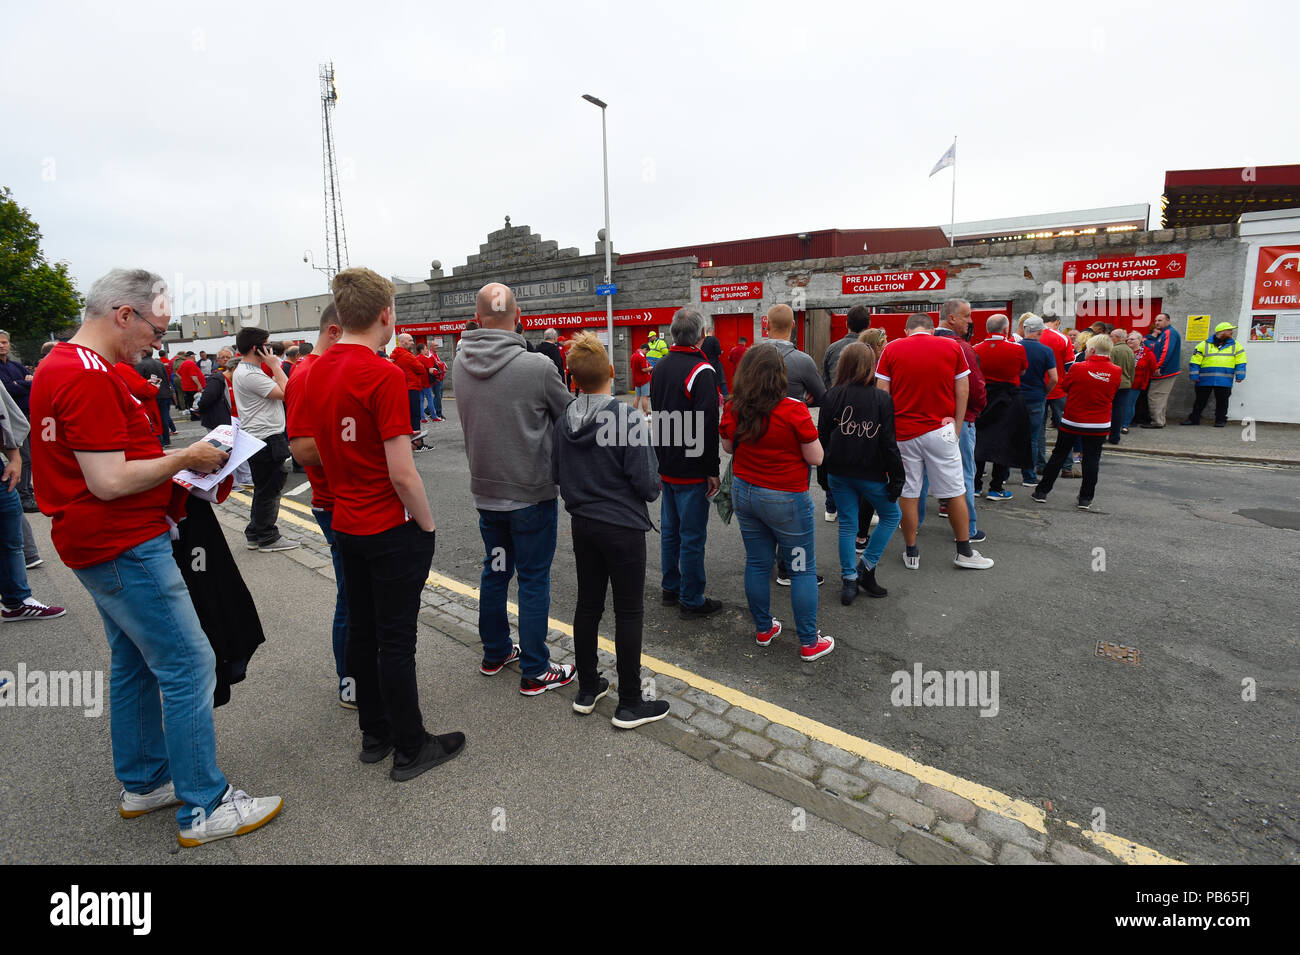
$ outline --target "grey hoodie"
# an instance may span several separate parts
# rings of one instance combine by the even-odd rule
[[[571,404],[556,428],[554,470],[567,510],[575,517],[646,531],[653,528],[645,502],[655,500],[660,494],[658,463],[649,428],[642,413],[609,395],[582,395]]]
[[[505,501],[528,505],[556,499],[557,491],[552,472],[553,425],[572,399],[548,357],[525,349],[523,337],[510,330],[476,329],[463,333],[454,362],[454,383],[458,414],[463,429],[471,479],[471,491],[480,507],[484,498],[493,503]]]

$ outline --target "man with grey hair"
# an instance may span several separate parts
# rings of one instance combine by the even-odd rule
[[[969,340],[973,326],[970,302],[961,298],[951,298],[942,303],[939,313],[939,324],[932,334],[936,337],[953,339],[960,347],[969,368],[969,389],[964,420],[958,423],[959,446],[966,487],[966,500],[970,526],[970,540],[975,543],[985,541],[985,535],[978,529],[974,498],[974,485],[976,429],[975,422],[987,401],[985,380]],[[925,493],[929,493],[927,481],[919,509],[919,518],[923,523],[925,510]],[[941,506],[941,515],[947,509]]]
[[[1021,471],[1023,487],[1035,487],[1038,482],[1037,468],[1040,461],[1045,466],[1046,460],[1044,448],[1044,423],[1046,412],[1046,396],[1058,383],[1056,358],[1052,350],[1040,341],[1045,328],[1045,320],[1032,313],[1025,313],[1021,318],[1022,339],[1020,343],[1026,354],[1027,366],[1020,379],[1020,393],[1025,404],[1029,422],[1032,464]]]
[[[650,386],[651,404],[657,421],[668,421],[670,428],[658,427],[657,451],[662,491],[660,512],[662,591],[664,605],[678,604],[682,619],[699,619],[717,612],[723,604],[705,595],[705,553],[710,501],[719,489],[719,434],[720,393],[715,369],[698,347],[707,321],[699,310],[689,306],[676,310],[670,330],[674,345],[654,366]]]
[[[479,671],[489,676],[500,672],[511,661],[520,660],[520,694],[534,696],[573,682],[574,666],[552,664],[546,642],[550,600],[550,570],[557,540],[558,488],[552,473],[554,426],[572,399],[547,357],[525,350],[523,337],[514,330],[522,315],[510,287],[490,282],[477,294],[475,318],[480,327],[464,332],[454,362],[458,412],[465,439],[473,495],[485,550],[480,590],[478,626],[485,653]],[[518,573],[519,644],[512,643],[506,605],[509,582]]]
[[[993,502],[1010,500],[1013,495],[1003,487],[1012,467],[1024,469],[1033,465],[1027,412],[1020,396],[1020,380],[1028,366],[1026,353],[1022,345],[1009,339],[1009,318],[1004,315],[993,315],[986,320],[987,338],[973,348],[986,382],[987,404],[976,422],[975,476],[974,483],[976,495],[982,492],[984,465],[991,460],[993,469],[988,499]]]
[[[547,328],[543,334],[543,340],[536,348],[537,352],[544,355],[553,362],[562,381],[566,381],[565,370],[565,362],[563,354],[557,343],[559,333],[553,328]]]
[[[95,282],[87,295],[85,320],[70,342],[57,344],[34,376],[32,416],[42,424],[33,447],[36,496],[43,512],[52,518],[51,537],[60,556],[90,594],[104,622],[111,653],[110,706],[114,769],[123,786],[119,809],[125,819],[178,804],[179,844],[192,846],[253,831],[277,815],[284,803],[280,796],[254,798],[228,784],[217,765],[213,705],[217,681],[215,654],[198,618],[172,551],[167,513],[174,489],[171,477],[184,468],[207,474],[220,468],[228,455],[204,440],[166,455],[151,431],[146,414],[113,368],[116,362],[136,360],[145,347],[159,348],[171,315],[162,278],[150,271],[117,269]]]

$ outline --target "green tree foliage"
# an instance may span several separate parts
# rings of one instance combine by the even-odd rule
[[[49,264],[40,248],[41,235],[37,224],[26,209],[18,205],[8,187],[0,186],[0,327],[10,332],[11,339],[29,365],[38,357],[39,342],[48,339],[50,334],[70,331],[74,327],[83,303],[64,262]]]

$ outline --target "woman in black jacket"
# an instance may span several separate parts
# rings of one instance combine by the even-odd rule
[[[897,500],[904,486],[904,470],[895,437],[894,408],[890,395],[874,387],[875,354],[866,344],[854,343],[842,349],[836,370],[835,384],[822,399],[819,417],[819,434],[826,456],[818,470],[819,482],[834,495],[839,528],[839,552],[843,585],[841,603],[851,605],[859,589],[874,597],[885,597],[888,591],[875,582],[875,568],[902,516]],[[880,521],[861,558],[855,562],[860,500],[865,498],[875,509]]]
[[[227,380],[220,367],[212,374],[207,376],[205,386],[195,405],[200,415],[200,421],[204,428],[210,430],[220,425],[229,425],[231,421],[231,410],[227,395]]]

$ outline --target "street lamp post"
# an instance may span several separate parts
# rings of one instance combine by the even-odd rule
[[[605,224],[603,232],[603,238],[605,257],[605,284],[612,284],[612,268],[608,164],[606,121],[607,103],[589,94],[584,94],[582,98],[600,108],[602,120],[602,146]],[[610,357],[613,362],[615,346],[613,312],[613,296],[606,296],[607,305],[607,329]]]

